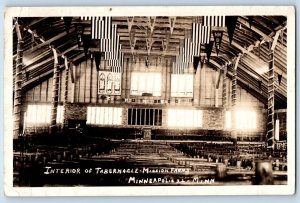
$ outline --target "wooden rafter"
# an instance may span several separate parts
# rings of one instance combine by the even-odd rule
[[[273,39],[271,37],[264,33],[253,25],[252,24],[250,28],[250,26],[249,21],[242,19],[244,18],[240,18],[237,20],[245,26],[248,27],[256,33],[263,37],[264,40],[268,41],[272,41]]]

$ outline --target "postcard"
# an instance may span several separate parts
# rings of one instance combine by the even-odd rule
[[[4,187],[6,196],[133,196],[178,195],[292,195],[295,191],[295,9],[291,6],[165,6],[155,7],[128,6],[124,7],[17,7],[5,8],[4,115]]]

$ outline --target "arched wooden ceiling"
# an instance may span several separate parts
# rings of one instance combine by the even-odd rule
[[[238,16],[235,30],[232,42],[230,45],[226,27],[224,31],[219,53],[217,56],[215,47],[214,46],[209,63],[213,68],[223,70],[224,66],[228,66],[227,76],[231,79],[233,65],[238,55],[241,55],[237,70],[238,78],[238,84],[244,88],[261,101],[267,105],[268,60],[269,54],[269,42],[272,43],[277,33],[279,34],[274,53],[275,77],[275,108],[286,108],[287,102],[287,33],[286,24],[287,18],[283,16]],[[53,70],[54,60],[51,48],[55,48],[60,56],[65,56],[71,63],[76,64],[86,59],[90,56],[85,56],[83,48],[78,48],[77,41],[76,27],[79,23],[85,26],[85,34],[91,34],[91,25],[90,21],[81,20],[80,17],[73,17],[68,34],[66,31],[65,24],[63,17],[51,17],[39,18],[25,17],[23,18],[14,19],[14,23],[17,20],[24,30],[23,38],[24,42],[24,55],[23,59],[24,67],[24,77],[23,88],[25,91],[29,88],[49,77],[53,74]],[[182,46],[184,38],[191,33],[192,27],[192,23],[196,20],[201,22],[201,17],[194,17],[182,16],[178,17],[156,16],[154,27],[151,37],[154,42],[150,51],[150,56],[158,56],[173,57],[179,54],[179,46]],[[148,55],[146,40],[150,28],[149,17],[134,16],[132,26],[129,26],[129,17],[112,17],[112,23],[118,25],[117,31],[120,36],[120,42],[122,45],[122,51],[127,55],[131,55],[132,51],[130,45],[130,40],[135,38],[135,54],[140,55]],[[92,40],[89,49],[91,52],[99,50],[99,42],[96,40]],[[13,42],[13,47],[14,59],[16,58],[17,36],[14,31]],[[166,51],[163,52],[162,41],[168,42]],[[281,84],[276,80],[278,75],[282,76]],[[174,20],[174,26],[171,26],[170,19]],[[128,32],[130,27],[134,32]]]

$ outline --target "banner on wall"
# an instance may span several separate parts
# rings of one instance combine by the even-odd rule
[[[121,95],[121,73],[116,72],[102,71],[98,71],[98,94],[105,95]]]

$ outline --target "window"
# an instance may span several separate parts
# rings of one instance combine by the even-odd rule
[[[235,113],[235,128],[238,130],[252,130],[256,129],[257,122],[256,118],[257,120],[256,112],[247,110],[237,110]],[[227,111],[226,114],[226,118],[225,125],[227,129],[230,129],[231,127],[231,111]]]
[[[104,71],[99,71],[98,90],[98,94],[105,95],[120,95],[121,93],[121,73],[112,72]]]
[[[35,104],[33,105],[29,105],[28,104],[25,119],[26,119],[26,123],[29,127],[30,126],[37,124],[50,124],[51,120],[51,105],[46,104],[42,104],[38,105],[39,104]],[[58,123],[62,123],[64,118],[64,106],[60,105],[58,105],[57,108],[57,113],[56,122]]]
[[[256,129],[256,112],[250,111],[236,111],[235,114],[235,123],[236,129],[243,130],[251,130]]]
[[[106,125],[121,125],[122,123],[122,108],[106,107],[87,107],[87,124]]]
[[[193,74],[171,74],[171,96],[174,97],[193,97],[193,80],[194,78]]]
[[[160,109],[133,108],[129,108],[128,111],[128,125],[136,125],[161,126],[162,124],[162,110]]]
[[[168,116],[167,114],[168,126],[171,127],[201,127],[202,125],[202,112],[201,110],[197,110],[191,109],[192,110],[182,109],[168,109]]]
[[[232,123],[231,118],[231,111],[226,111],[225,120],[225,125],[226,129],[230,129],[231,127],[231,121]]]
[[[56,123],[63,123],[64,117],[64,106],[62,105],[58,105],[57,110],[57,116]]]
[[[160,96],[161,94],[161,73],[157,72],[132,72],[131,77],[131,95],[141,95],[144,93],[150,93],[154,96]]]

